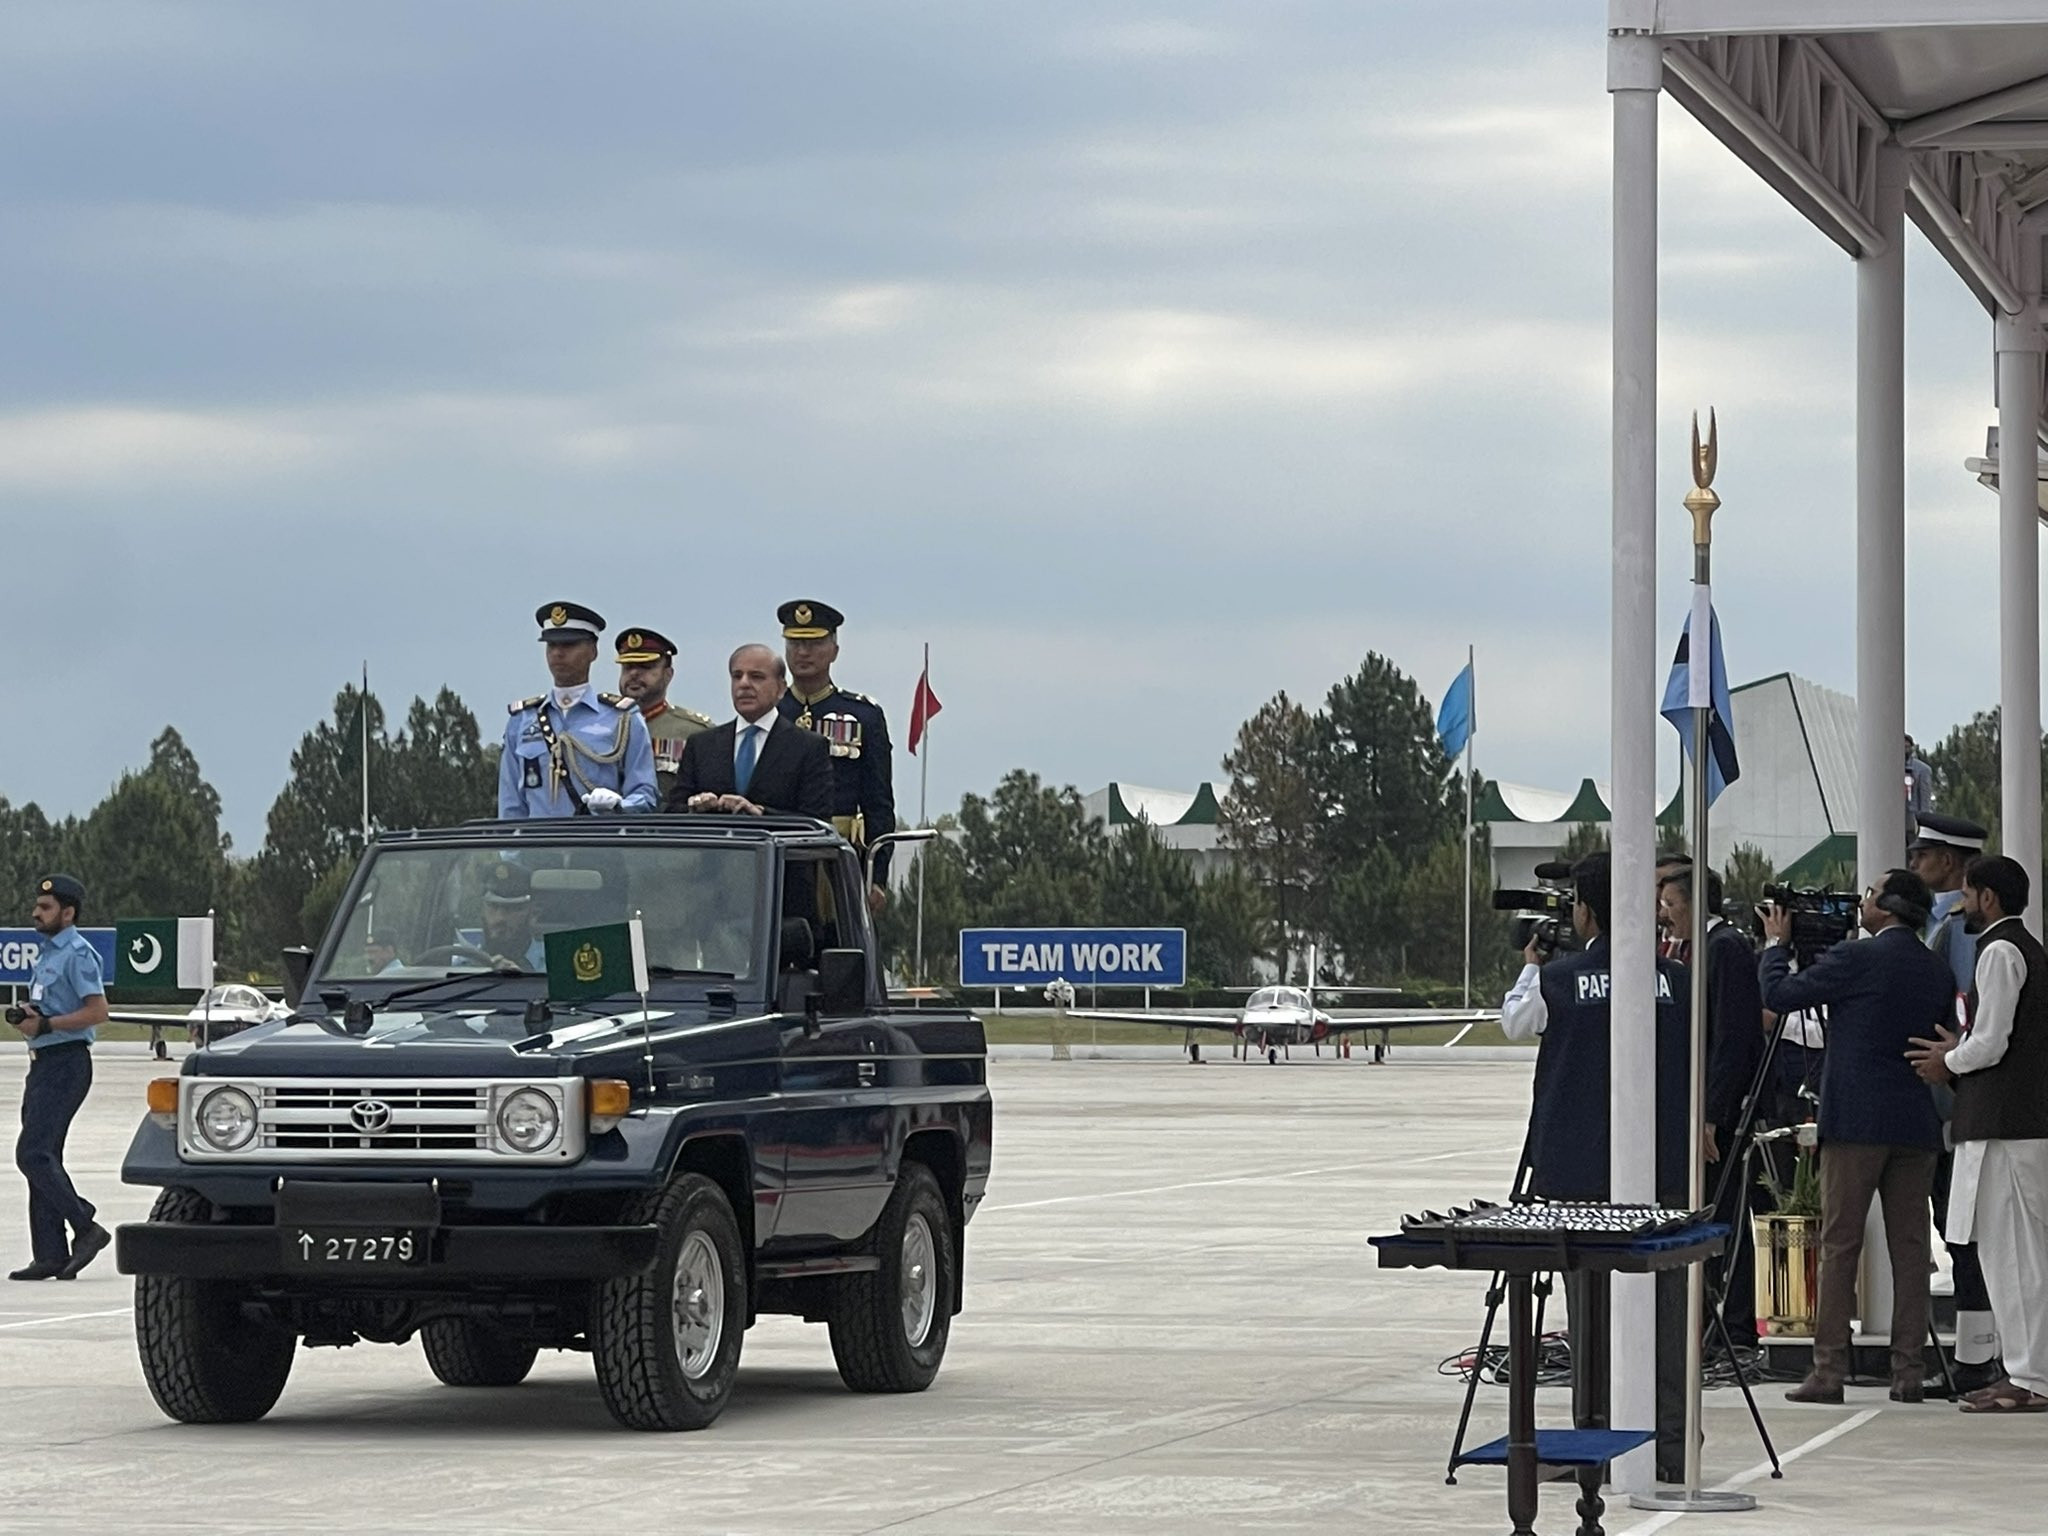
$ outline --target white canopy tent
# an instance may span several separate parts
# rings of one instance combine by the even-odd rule
[[[1614,1200],[1651,1202],[1654,1134],[1653,887],[1657,707],[1664,656],[1656,624],[1657,525],[1676,511],[1659,479],[1657,450],[1658,96],[1668,92],[1850,257],[1856,273],[1856,784],[1859,803],[1871,808],[1899,798],[1905,674],[1905,243],[1909,217],[1995,321],[1999,462],[1999,582],[2002,843],[2039,887],[2041,730],[2037,480],[2043,399],[2042,238],[2048,200],[2048,0],[1609,0],[1607,76],[1613,114],[1612,842],[1614,850],[1612,1192]],[[1614,1300],[1612,1422],[1644,1426],[1654,1421],[1652,1295],[1647,1281],[1616,1281]],[[1903,862],[1903,818],[1864,816],[1857,843],[1862,878]],[[1647,1486],[1650,1461],[1638,1451],[1618,1468],[1626,1486]]]

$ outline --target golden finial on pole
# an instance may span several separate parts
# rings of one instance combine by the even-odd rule
[[[1720,504],[1720,498],[1712,489],[1718,458],[1717,423],[1714,410],[1710,407],[1707,437],[1703,445],[1696,411],[1692,420],[1692,463],[1695,488],[1684,497],[1684,504],[1693,517],[1695,546],[1704,547],[1710,544],[1712,514]]]

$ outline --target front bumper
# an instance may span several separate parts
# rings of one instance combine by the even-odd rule
[[[189,1278],[280,1279],[294,1285],[319,1287],[332,1280],[356,1289],[366,1284],[389,1290],[436,1289],[450,1281],[597,1280],[643,1272],[656,1261],[661,1235],[656,1226],[454,1226],[431,1231],[426,1263],[364,1271],[287,1266],[279,1227],[271,1225],[196,1225],[144,1222],[120,1226],[116,1232],[116,1260],[121,1273]]]

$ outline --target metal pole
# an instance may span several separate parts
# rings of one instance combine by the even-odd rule
[[[917,858],[917,879],[914,970],[918,986],[925,983],[924,946],[925,848],[920,845]],[[919,828],[929,827],[927,808],[930,728],[931,722],[927,717],[923,723],[920,745],[920,795]],[[922,672],[918,702],[920,707],[929,686],[929,646],[927,642],[924,647],[924,667]]]
[[[369,774],[369,715],[370,699],[366,660],[364,661],[362,679],[361,726],[361,825],[364,848],[368,848],[371,837]]]
[[[1693,733],[1690,772],[1693,865],[1691,884],[1689,958],[1690,1003],[1689,1018],[1688,1207],[1701,1211],[1706,1199],[1703,1156],[1707,1027],[1707,957],[1710,781],[1708,771],[1712,709],[1711,515],[1718,500],[1708,484],[1698,484],[1686,501],[1694,516],[1694,592],[1688,670]],[[1689,1499],[1697,1498],[1701,1485],[1700,1473],[1704,1308],[1704,1262],[1688,1265],[1686,1314],[1685,1487]],[[1708,446],[1702,458],[1696,417],[1693,436],[1696,478],[1711,481],[1716,433],[1710,424]]]
[[[1463,1007],[1469,1010],[1472,1005],[1472,949],[1473,927],[1472,896],[1472,867],[1474,848],[1472,753],[1473,738],[1476,734],[1476,675],[1474,648],[1468,644],[1468,717],[1465,750],[1465,820],[1464,843],[1463,920],[1464,959],[1463,964]]]
[[[1904,288],[1903,207],[1907,157],[1896,145],[1885,145],[1877,154],[1876,221],[1887,245],[1857,258],[1856,556],[1858,876],[1864,887],[1878,883],[1886,869],[1904,864],[1906,814],[1902,788],[1905,666],[1905,511]]]
[[[2019,243],[2029,309],[2020,316],[2001,316],[1996,323],[1999,404],[1999,578],[2001,795],[2000,840],[2004,854],[2020,863],[2036,891],[2041,877],[2040,644],[2037,426],[2042,408],[2043,335],[2036,302],[2041,284],[2039,231],[2031,228]],[[2026,916],[2028,928],[2041,932],[2040,902],[2035,901]]]
[[[1655,783],[1657,702],[1655,613],[1657,336],[1658,124],[1662,47],[1656,36],[1615,25],[1610,28],[1607,83],[1613,109],[1612,332],[1613,359],[1611,692],[1612,810],[1610,1193],[1615,1201],[1648,1204],[1655,1200],[1654,1161],[1640,1150],[1655,1145],[1654,932]],[[1617,1276],[1613,1287],[1611,1404],[1615,1423],[1633,1426],[1655,1423],[1655,1317],[1653,1281],[1649,1277]],[[1631,1490],[1651,1486],[1652,1457],[1639,1450],[1615,1462],[1616,1482]]]

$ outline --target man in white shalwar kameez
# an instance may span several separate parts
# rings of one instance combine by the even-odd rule
[[[2020,921],[2029,896],[2027,876],[2018,864],[2001,856],[1973,859],[1965,874],[1962,908],[1967,930],[1978,935],[1977,957],[1962,1036],[1943,1029],[1938,1041],[1915,1041],[1909,1059],[1930,1084],[1954,1078],[1956,1102],[1951,1131],[1955,1149],[1946,1241],[1977,1244],[2002,1345],[2007,1380],[1966,1395],[1961,1407],[1968,1413],[2048,1412],[2048,955]]]

